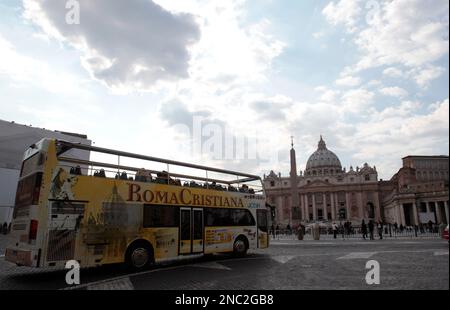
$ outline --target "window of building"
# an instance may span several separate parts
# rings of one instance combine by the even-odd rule
[[[273,187],[275,186],[275,181],[270,181],[270,186]]]
[[[351,179],[350,177],[350,182],[353,182],[354,180],[353,176]]]
[[[426,203],[422,202],[420,205],[420,212],[422,213],[426,213],[427,211]]]
[[[317,211],[318,215],[318,219],[321,220],[323,219],[323,210],[322,209],[318,209]]]
[[[295,206],[292,210],[292,218],[293,220],[297,220],[301,219],[301,213],[300,208],[296,207]]]
[[[370,181],[370,175],[365,175],[365,181]]]

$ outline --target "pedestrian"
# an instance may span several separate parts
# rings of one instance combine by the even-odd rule
[[[364,240],[366,240],[367,234],[367,226],[364,220],[364,219],[362,220],[361,229],[362,235]]]
[[[430,219],[428,222],[428,229],[431,234],[433,227],[433,223]]]
[[[377,230],[378,228],[379,239],[382,240],[383,238],[383,225],[381,221],[379,223],[378,221]]]
[[[271,233],[273,237],[274,239],[275,237],[275,228],[273,224],[271,226]]]
[[[334,237],[334,239],[337,239],[338,227],[336,223],[334,221],[332,224],[332,229]]]
[[[289,235],[291,235],[291,233],[292,233],[290,224],[288,224],[286,228],[288,236]]]
[[[6,236],[8,229],[8,224],[5,222],[4,222],[2,230],[3,234],[5,234]]]
[[[374,240],[374,224],[373,220],[370,220],[368,224],[369,232],[370,236],[370,240]]]
[[[347,220],[344,224],[344,229],[346,237],[347,236],[349,235],[349,223]]]
[[[279,232],[280,229],[278,224],[277,224],[275,232],[276,236],[278,236]]]

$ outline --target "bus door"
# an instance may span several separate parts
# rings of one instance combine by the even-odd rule
[[[180,223],[179,254],[203,253],[203,233],[204,229],[203,216],[203,210],[194,208],[180,208]]]
[[[204,229],[203,216],[203,209],[194,209],[192,210],[193,214],[192,237],[192,252],[195,253],[201,253],[204,251],[203,242],[203,233]]]
[[[258,209],[257,212],[257,216],[258,236],[258,248],[267,248],[269,245],[269,241],[268,220],[268,214],[267,210],[262,209]]]

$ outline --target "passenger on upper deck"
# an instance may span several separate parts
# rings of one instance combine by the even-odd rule
[[[135,179],[136,181],[145,182],[152,182],[153,178],[151,172],[143,168],[139,170],[138,170],[136,174]]]

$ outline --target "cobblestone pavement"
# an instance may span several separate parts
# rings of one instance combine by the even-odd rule
[[[212,257],[191,259],[157,266],[151,270],[130,275],[124,267],[116,265],[85,269],[81,270],[81,284],[78,289],[168,289],[185,290],[210,289],[346,289],[449,289],[449,245],[447,241],[436,239],[419,239],[415,240],[379,240],[373,241],[351,240],[329,240],[313,241],[273,240],[269,249],[251,251],[247,257],[238,259],[225,255],[216,255]],[[0,289],[55,289],[68,288],[64,281],[66,270],[42,269],[31,269],[24,267],[17,267],[0,257]],[[367,260],[377,260],[380,265],[380,285],[366,285],[365,276],[368,271],[365,267]],[[4,241],[0,240],[1,247]]]

